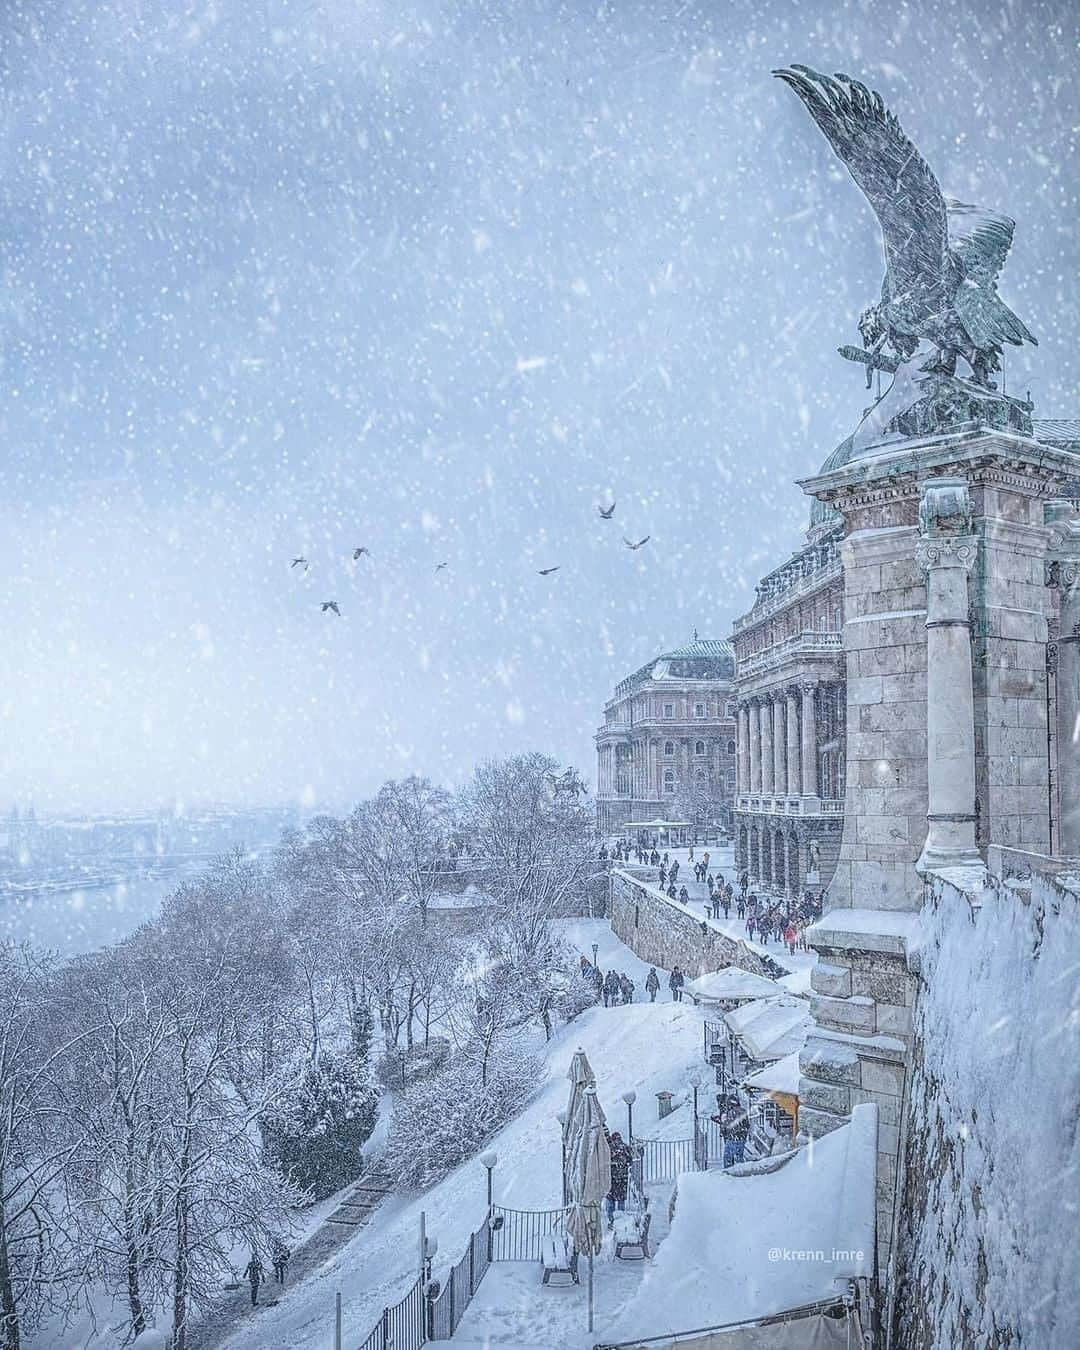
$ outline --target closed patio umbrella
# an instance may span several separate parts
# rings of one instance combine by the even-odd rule
[[[580,1134],[585,1087],[595,1084],[595,1077],[583,1048],[578,1048],[573,1055],[567,1075],[571,1085],[570,1094],[563,1124],[563,1204],[567,1204],[573,1193],[573,1186],[570,1173],[571,1144]]]
[[[567,1166],[569,1205],[566,1214],[566,1229],[578,1252],[588,1255],[588,1331],[593,1331],[593,1257],[602,1247],[601,1205],[611,1188],[611,1156],[604,1115],[592,1084],[584,1088],[574,1136],[568,1141]]]

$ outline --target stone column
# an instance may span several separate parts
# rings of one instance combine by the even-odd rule
[[[916,559],[927,572],[927,622],[928,832],[917,866],[919,870],[981,861],[975,839],[975,735],[971,640],[967,577],[979,550],[974,535],[938,536],[926,531],[917,546]],[[949,490],[942,479],[924,489],[923,518],[934,513],[933,499]]]
[[[790,688],[786,693],[786,754],[787,790],[790,795],[799,795],[801,788],[799,757],[798,693]]]
[[[817,797],[817,739],[815,698],[817,685],[812,682],[801,685],[802,707],[801,734],[801,794],[805,797]]]
[[[786,795],[787,791],[786,731],[785,718],[786,705],[783,696],[778,693],[773,697],[773,740],[774,762],[774,789],[777,795]]]
[[[739,705],[737,728],[737,789],[740,794],[750,793],[750,720],[748,707],[745,703]]]
[[[751,700],[748,716],[749,736],[748,774],[750,794],[758,794],[761,790],[761,706],[759,700]]]
[[[1057,647],[1057,671],[1056,675],[1059,838],[1059,852],[1066,857],[1080,857],[1080,561],[1062,562],[1059,569],[1060,595],[1060,626]]]
[[[771,698],[764,698],[761,707],[761,772],[762,776],[761,789],[763,795],[769,795],[774,792],[775,778],[774,774],[773,725],[772,702]]]

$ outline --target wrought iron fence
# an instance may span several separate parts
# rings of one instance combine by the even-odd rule
[[[415,1284],[396,1306],[385,1308],[379,1321],[357,1350],[420,1350],[427,1340],[426,1313],[423,1280],[418,1278]]]
[[[541,1260],[543,1240],[551,1233],[561,1229],[565,1212],[562,1208],[542,1211],[518,1211],[495,1206],[492,1211],[492,1230],[491,1259],[495,1261],[512,1261]]]
[[[467,1308],[487,1271],[491,1258],[491,1229],[490,1218],[486,1218],[480,1228],[472,1234],[465,1254],[451,1269],[438,1295],[430,1301],[428,1316],[428,1338],[433,1341],[450,1339],[455,1333]]]
[[[636,1140],[635,1179],[640,1189],[651,1183],[673,1179],[683,1171],[695,1170],[697,1155],[694,1138],[670,1140]]]

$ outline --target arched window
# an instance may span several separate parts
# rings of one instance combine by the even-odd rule
[[[736,754],[736,742],[730,739],[727,743],[727,752],[730,756]]]
[[[706,750],[704,740],[697,740],[695,743],[695,755],[704,755]]]
[[[669,740],[664,743],[664,755],[670,757],[675,755],[675,746],[673,741]]]
[[[665,769],[663,777],[664,793],[668,795],[673,795],[675,790],[675,777],[674,770],[670,769]]]

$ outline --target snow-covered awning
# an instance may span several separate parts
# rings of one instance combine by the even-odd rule
[[[799,1062],[800,1052],[794,1051],[744,1079],[744,1087],[771,1093],[775,1092],[797,1097],[799,1092],[800,1070]]]
[[[777,1060],[801,1049],[813,1023],[806,1001],[789,995],[784,995],[769,999],[759,999],[724,1014],[724,1021],[739,1041],[749,1058],[760,1061]]]

